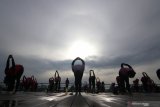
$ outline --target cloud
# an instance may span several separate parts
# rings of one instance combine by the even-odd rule
[[[0,3],[0,12],[1,16],[0,23],[0,54],[1,66],[0,68],[3,72],[5,65],[7,56],[10,54],[13,54],[17,63],[23,64],[25,67],[25,75],[30,75],[35,74],[44,79],[46,77],[40,76],[41,73],[48,72],[44,74],[47,76],[47,73],[57,70],[61,72],[71,72],[71,68],[70,64],[74,58],[68,58],[67,56],[68,50],[73,43],[79,39],[84,40],[89,44],[95,47],[97,53],[92,56],[88,55],[85,60],[86,62],[86,70],[92,69],[96,69],[105,74],[114,76],[117,75],[115,71],[112,75],[112,70],[116,69],[117,70],[122,62],[126,62],[136,67],[142,66],[139,68],[143,69],[143,66],[147,65],[151,68],[151,64],[155,63],[156,67],[159,65],[156,62],[160,61],[159,57],[160,51],[160,45],[158,45],[160,40],[160,9],[159,7],[160,1],[151,1],[147,0],[143,1],[96,1],[66,1],[62,2],[58,1],[51,1],[49,0],[44,2],[43,0],[33,1],[24,1],[10,2],[1,0]],[[150,72],[149,70],[145,72]]]

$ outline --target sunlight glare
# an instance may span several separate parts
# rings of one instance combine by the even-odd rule
[[[96,53],[96,48],[94,47],[95,46],[85,41],[80,40],[75,42],[74,42],[70,48],[69,50],[68,57],[71,58],[78,57],[85,58],[89,56],[93,56],[96,55],[97,51]]]

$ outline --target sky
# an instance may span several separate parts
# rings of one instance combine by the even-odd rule
[[[160,37],[160,0],[134,0],[130,1],[126,0],[72,0],[74,1],[66,0],[0,0],[0,73],[0,81],[3,81],[4,77],[4,71],[7,58],[9,54],[12,54],[15,60],[16,64],[22,64],[25,68],[23,75],[29,76],[33,75],[37,78],[38,82],[47,82],[50,77],[54,76],[55,71],[58,70],[63,83],[68,76],[70,81],[74,82],[74,76],[71,67],[71,63],[76,57],[80,57],[84,59],[86,64],[82,82],[88,81],[89,74],[89,70],[94,69],[96,76],[106,83],[110,83],[114,82],[120,68],[120,64],[123,62],[130,64],[136,72],[135,78],[131,79],[130,84],[134,79],[142,77],[142,72],[146,72],[156,83],[160,83],[156,75],[156,71],[160,66],[160,43],[159,45]]]

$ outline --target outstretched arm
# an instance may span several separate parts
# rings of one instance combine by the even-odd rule
[[[90,78],[91,76],[91,71],[93,70],[90,70],[89,75]]]
[[[124,64],[130,68],[133,68],[128,64]]]
[[[15,67],[15,62],[13,56],[12,59],[12,67]]]
[[[79,57],[77,57],[77,58],[73,60],[72,64],[72,70],[74,73],[74,69],[73,68],[74,68],[74,64],[76,60],[78,60],[82,61],[82,66],[84,67],[83,70],[84,72],[85,64],[84,60]]]
[[[55,73],[55,79],[57,77],[58,73],[57,69]],[[57,74],[57,75],[56,76],[56,74]]]
[[[78,60],[79,57],[78,57],[72,61],[72,71],[74,71],[74,69],[73,69],[75,61]]]
[[[123,69],[124,65],[130,67],[128,68],[132,68],[129,64],[123,63],[121,65],[121,69],[122,67]]]
[[[94,70],[93,72],[93,76],[95,76]]]
[[[94,70],[91,70],[90,71],[90,77],[91,75],[91,71],[93,72],[93,76],[95,76]]]
[[[78,59],[82,61],[83,70],[83,72],[85,68],[85,64],[84,60],[78,57]]]
[[[83,59],[80,58],[78,59],[82,61],[82,65],[85,66],[85,63]]]
[[[73,72],[73,67],[75,62],[77,59],[77,58],[73,60],[72,63],[72,70]]]
[[[5,74],[9,68],[9,64],[10,56],[9,56],[6,63]]]
[[[12,55],[9,55],[7,61],[5,70],[5,74],[8,70],[9,68],[9,62],[11,58],[12,61],[12,67],[15,68],[15,63],[14,59]]]
[[[23,77],[23,82],[27,79],[24,75]]]
[[[34,80],[34,76],[32,74],[31,79]]]
[[[14,59],[12,55],[9,55],[9,59],[10,57],[12,61],[12,67],[15,67],[15,63]]]
[[[121,63],[121,68],[123,68],[124,63]]]

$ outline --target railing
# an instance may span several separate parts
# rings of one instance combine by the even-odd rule
[[[38,83],[38,87],[37,90],[40,91],[47,91],[49,84],[50,83]],[[65,83],[60,83],[60,90],[63,91],[65,90]],[[111,84],[105,84],[105,90],[108,90],[109,89]],[[69,90],[73,85],[74,87],[74,83],[70,83],[68,86]],[[86,84],[82,84],[82,88],[84,85]],[[83,91],[83,88],[82,89]]]
[[[40,91],[46,91],[48,88],[49,83],[38,83],[38,87],[37,90]],[[5,85],[3,82],[0,82],[0,90],[5,89],[6,86]],[[65,89],[65,83],[61,83],[60,85],[60,89],[61,91]],[[105,90],[109,90],[109,89],[111,85],[112,84],[104,84],[105,86]],[[68,87],[70,88],[75,85],[73,84],[75,83],[70,83]],[[159,87],[160,87],[160,84],[155,84]],[[82,88],[84,85],[86,84],[82,84]],[[142,86],[142,84],[139,84],[139,86]],[[133,85],[132,83],[131,86]],[[116,85],[117,87],[117,84]]]
[[[48,88],[49,83],[38,83],[38,89],[36,90],[42,91],[46,91]],[[5,85],[3,82],[0,82],[0,90],[5,89],[6,86]],[[64,90],[65,88],[65,83],[61,83],[60,86],[60,90]],[[109,88],[111,84],[105,84],[105,89],[109,89]],[[67,86],[70,88],[75,85],[73,84],[75,83],[71,83]],[[82,88],[84,85],[86,84],[82,84]]]

